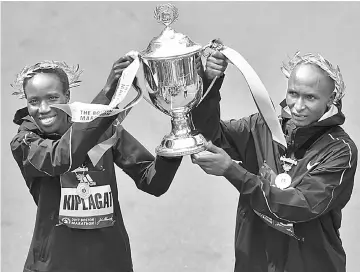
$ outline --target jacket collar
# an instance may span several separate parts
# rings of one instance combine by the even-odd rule
[[[306,127],[296,127],[291,119],[290,111],[289,110],[284,99],[280,104],[282,108],[281,118],[283,122],[283,129],[287,143],[289,148],[293,148],[295,149],[302,145],[313,135],[325,129],[341,125],[345,122],[345,117],[341,110],[341,102],[337,105],[332,105],[319,120]]]

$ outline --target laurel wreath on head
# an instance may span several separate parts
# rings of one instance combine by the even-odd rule
[[[281,70],[286,77],[289,78],[291,73],[296,66],[302,63],[310,63],[315,64],[327,73],[329,77],[333,79],[335,84],[335,89],[336,95],[333,103],[335,104],[341,100],[345,94],[345,88],[346,88],[339,66],[334,67],[329,61],[319,54],[308,53],[302,56],[300,54],[299,50],[287,63],[283,62],[283,67],[282,65]]]
[[[60,69],[64,71],[67,75],[69,83],[69,88],[73,88],[79,86],[81,82],[79,79],[81,74],[84,71],[80,69],[79,65],[70,66],[64,61],[45,60],[30,66],[25,66],[17,75],[15,80],[13,84],[9,84],[16,90],[11,95],[16,95],[21,99],[25,98],[25,93],[23,88],[23,84],[24,80],[28,78],[32,78],[39,70],[46,69]]]

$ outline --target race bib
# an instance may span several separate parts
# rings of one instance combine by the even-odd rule
[[[94,229],[113,226],[114,222],[113,217],[113,198],[110,185],[98,185],[96,181],[101,177],[101,171],[80,171],[77,169],[75,170],[61,175],[61,197],[59,211],[59,223],[64,224],[70,228],[85,229]]]

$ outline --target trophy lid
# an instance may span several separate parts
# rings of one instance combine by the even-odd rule
[[[202,46],[194,42],[187,36],[181,33],[174,31],[170,26],[178,17],[178,12],[177,8],[170,4],[163,4],[156,7],[155,12],[155,17],[159,23],[165,24],[165,29],[161,32],[159,36],[153,38],[150,42],[146,50],[141,52],[142,57],[147,58],[164,58],[180,56],[189,54],[194,53],[200,50]]]

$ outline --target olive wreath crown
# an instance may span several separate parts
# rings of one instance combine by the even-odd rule
[[[59,69],[63,70],[66,74],[68,78],[69,84],[69,88],[73,88],[79,86],[81,82],[79,79],[81,74],[84,71],[80,69],[79,65],[69,66],[66,62],[62,61],[53,61],[45,60],[30,66],[25,66],[17,75],[15,80],[13,84],[9,84],[16,90],[11,95],[16,95],[21,99],[25,98],[25,93],[23,88],[23,84],[24,80],[28,78],[32,78],[39,70],[48,69]]]
[[[308,63],[315,64],[327,73],[329,77],[333,79],[335,84],[335,89],[336,95],[333,103],[336,104],[342,99],[345,94],[345,88],[346,88],[339,66],[334,67],[331,63],[322,56],[320,54],[316,54],[308,53],[302,56],[300,54],[299,50],[287,63],[283,62],[283,67],[282,65],[281,70],[286,77],[289,78],[291,73],[296,66],[302,63]]]

